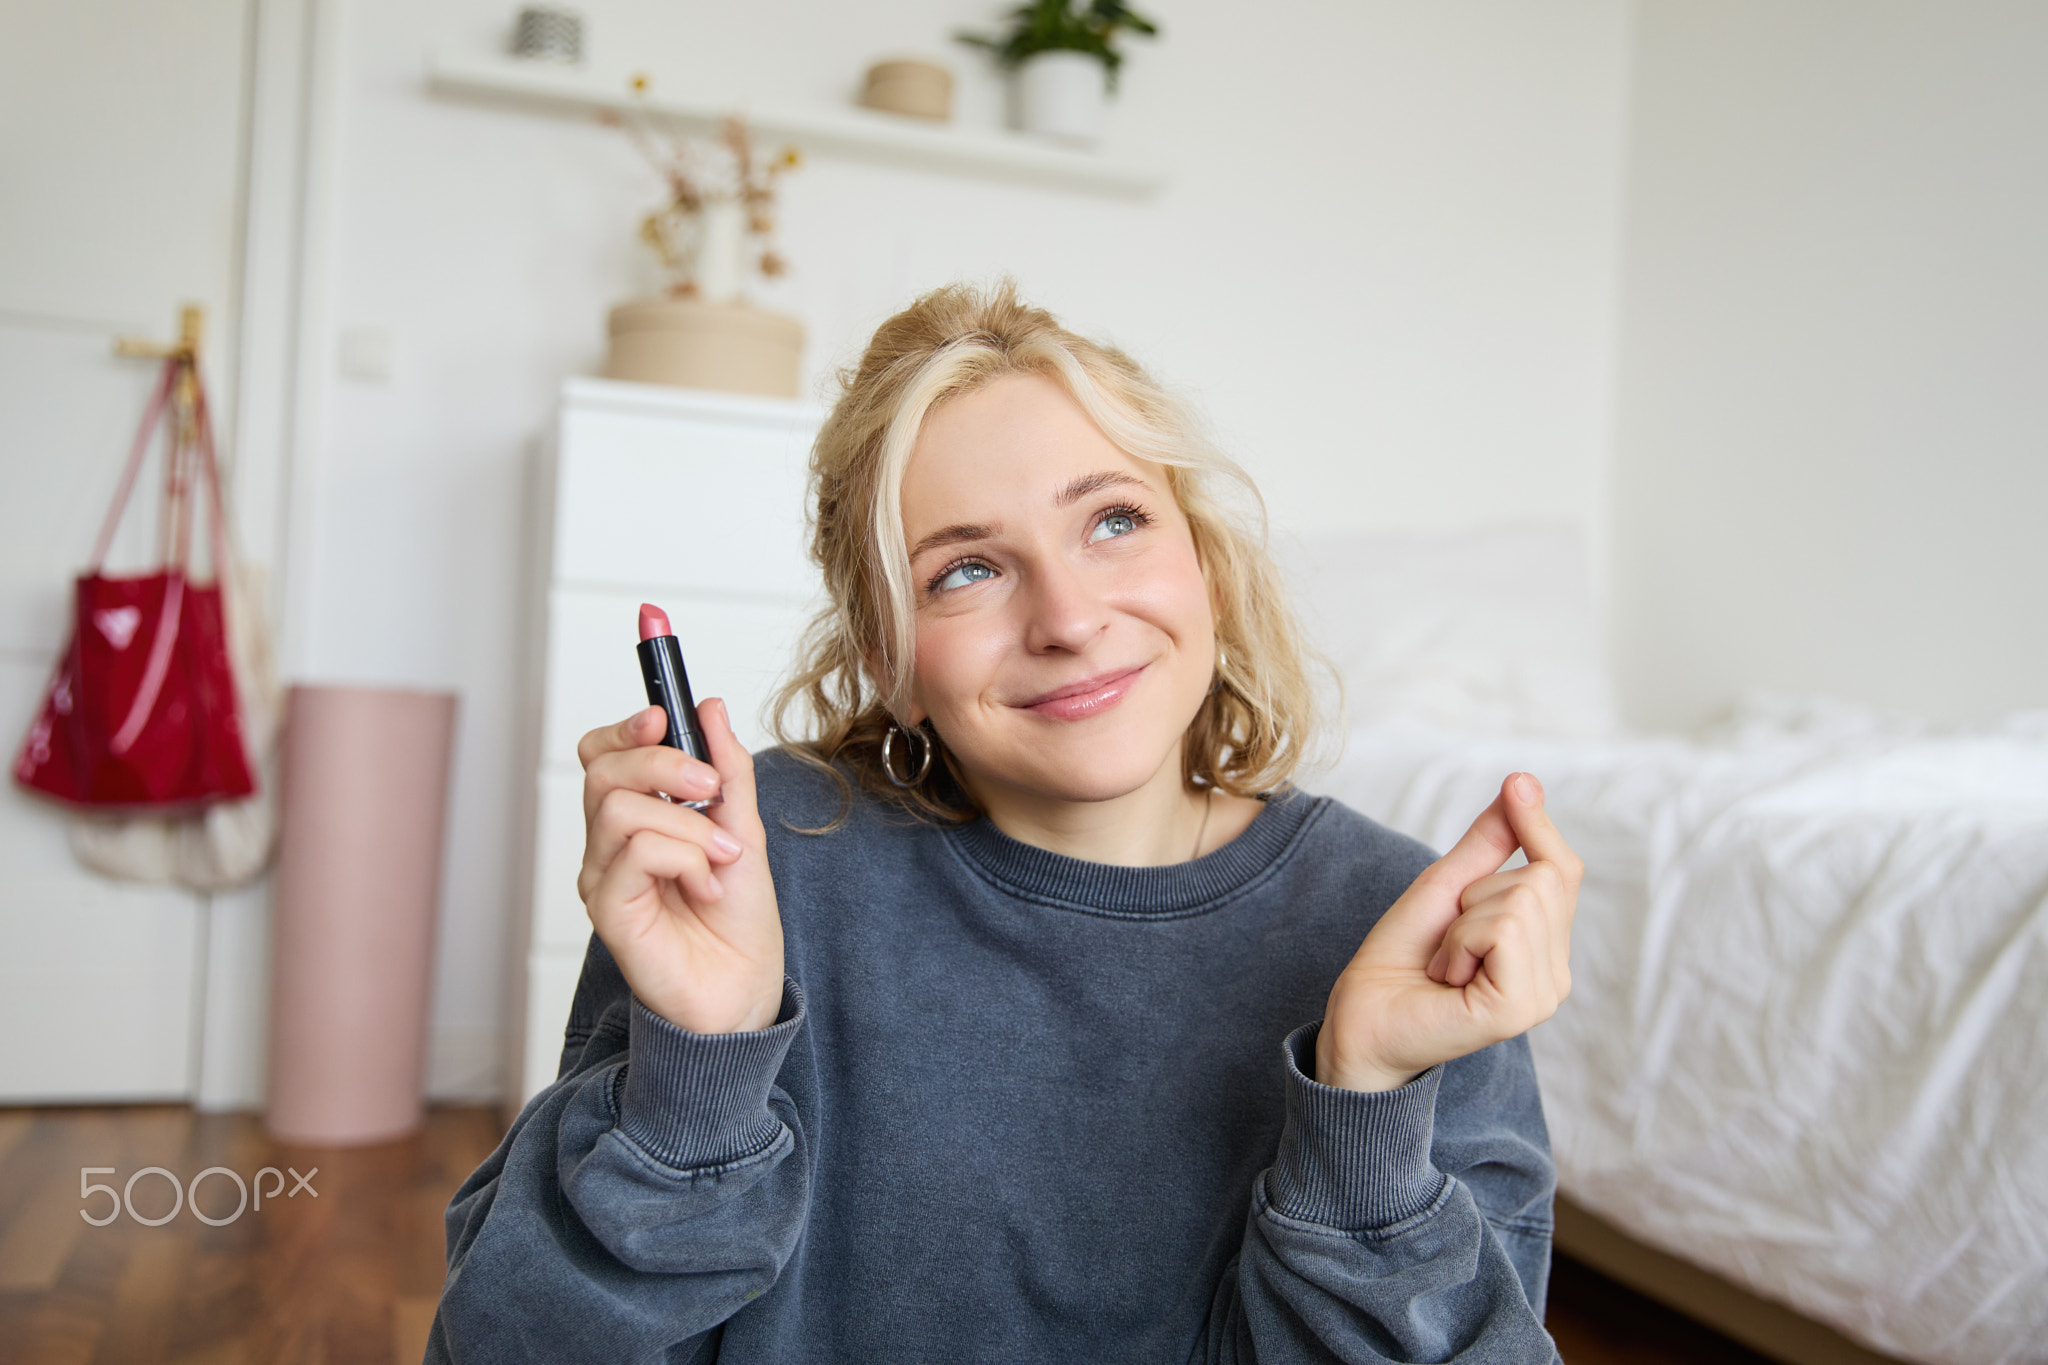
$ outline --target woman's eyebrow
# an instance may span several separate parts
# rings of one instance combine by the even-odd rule
[[[1131,485],[1151,491],[1150,486],[1141,479],[1127,472],[1115,470],[1102,470],[1075,478],[1062,489],[1055,500],[1057,506],[1065,507],[1106,488],[1124,485]]]
[[[1000,524],[954,524],[935,531],[920,539],[910,552],[909,558],[914,560],[929,550],[952,544],[988,539],[1000,534]]]
[[[1127,485],[1151,491],[1150,486],[1141,479],[1124,471],[1103,470],[1076,477],[1059,492],[1055,500],[1056,506],[1065,507],[1106,488]],[[949,545],[993,538],[1001,534],[1000,523],[958,523],[937,530],[921,538],[910,551],[909,558],[914,560],[930,550]]]

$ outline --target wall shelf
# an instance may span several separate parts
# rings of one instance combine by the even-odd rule
[[[1020,134],[937,125],[865,109],[790,109],[762,106],[745,109],[751,126],[764,143],[794,142],[807,155],[840,156],[877,163],[997,180],[1134,198],[1150,195],[1162,187],[1165,177],[1155,169],[1032,140]],[[588,72],[504,59],[454,58],[431,53],[427,62],[427,89],[440,98],[584,117],[638,109],[687,130],[711,132],[730,108],[657,94],[637,98],[629,93],[625,77],[609,82]]]

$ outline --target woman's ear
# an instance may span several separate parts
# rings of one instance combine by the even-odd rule
[[[882,672],[880,649],[871,650],[863,656],[863,668],[877,695],[885,701],[891,697],[891,690]],[[913,679],[909,706],[910,722],[913,726],[922,724],[929,714],[919,701]]]
[[[923,724],[929,715],[928,709],[923,707],[914,680],[905,707],[909,724],[914,728]]]
[[[1211,614],[1212,622],[1220,621],[1223,614],[1223,587],[1220,576],[1214,570],[1213,557],[1203,535],[1193,535],[1192,539],[1199,567],[1203,580]]]
[[[885,700],[889,697],[890,691],[881,667],[881,654],[878,647],[864,654],[862,658],[862,667],[868,681],[877,696]]]

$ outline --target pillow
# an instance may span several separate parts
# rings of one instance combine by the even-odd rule
[[[1344,725],[1352,727],[1407,721],[1455,732],[1596,739],[1617,730],[1614,702],[1601,655],[1582,534],[1566,524],[1510,524],[1449,531],[1352,531],[1275,537],[1275,553],[1288,577],[1310,642],[1332,662],[1343,682]]]

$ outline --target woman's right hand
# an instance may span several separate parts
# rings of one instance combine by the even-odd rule
[[[577,885],[596,933],[610,951],[633,993],[647,1009],[690,1032],[706,1034],[752,1031],[773,1025],[780,1011],[784,976],[783,934],[756,801],[752,759],[734,734],[722,699],[700,702],[697,713],[712,756],[709,765],[660,743],[667,724],[661,708],[651,706],[622,722],[586,733],[577,748],[585,773],[586,850]],[[664,791],[680,800],[702,800],[722,790],[723,800],[700,811],[663,801]]]

